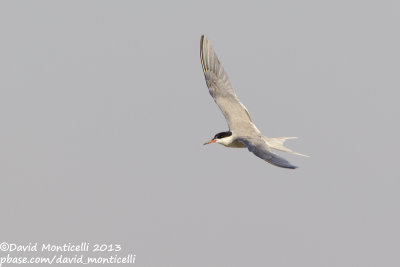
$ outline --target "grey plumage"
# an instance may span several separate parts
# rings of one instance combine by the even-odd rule
[[[238,140],[239,141],[243,143],[247,146],[248,150],[258,157],[274,165],[279,167],[293,169],[297,168],[298,167],[293,165],[285,159],[271,152],[270,149],[266,143],[260,138],[249,137],[247,138],[237,138]]]
[[[291,164],[283,158],[273,153],[271,149],[277,149],[292,153],[294,152],[284,147],[283,143],[287,138],[270,138],[264,137],[253,123],[247,110],[237,97],[226,72],[219,60],[209,40],[203,35],[200,43],[200,54],[202,66],[209,92],[221,110],[225,117],[232,135],[219,139],[214,139],[207,143],[217,142],[228,147],[246,147],[258,157],[278,167],[294,169],[298,167]]]
[[[201,59],[206,82],[210,93],[226,118],[230,131],[242,129],[240,128],[252,127],[251,119],[247,110],[237,97],[231,84],[227,74],[217,57],[208,39],[203,35],[201,39]]]

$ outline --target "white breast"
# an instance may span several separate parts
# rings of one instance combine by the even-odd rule
[[[223,145],[227,147],[236,148],[244,148],[246,147],[243,143],[238,141],[233,136],[229,136],[221,139],[218,139],[216,142]]]

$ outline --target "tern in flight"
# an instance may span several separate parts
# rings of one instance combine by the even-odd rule
[[[210,41],[203,35],[200,42],[200,52],[201,62],[207,86],[212,97],[223,113],[229,126],[229,131],[221,132],[215,135],[211,141],[204,144],[218,143],[228,147],[239,148],[243,148],[247,147],[249,151],[253,153],[258,157],[276,166],[284,168],[293,169],[297,168],[285,159],[275,154],[272,150],[278,150],[302,156],[307,156],[295,152],[283,145],[285,140],[297,137],[286,137],[270,138],[263,136],[253,123],[245,106],[240,101],[236,95],[234,90],[224,69],[212,47]]]

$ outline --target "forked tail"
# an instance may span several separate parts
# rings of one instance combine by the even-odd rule
[[[298,137],[281,137],[273,138],[265,137],[264,135],[264,140],[266,141],[267,145],[274,149],[286,152],[293,154],[299,155],[300,156],[309,157],[309,156],[295,152],[288,148],[284,146],[284,142],[288,139],[295,139]]]

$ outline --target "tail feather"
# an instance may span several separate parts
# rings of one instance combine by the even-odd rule
[[[264,136],[264,139],[268,145],[269,146],[274,149],[289,153],[301,156],[308,157],[310,157],[309,156],[295,152],[288,148],[284,146],[284,142],[288,139],[297,139],[297,137],[285,137],[269,138]]]

